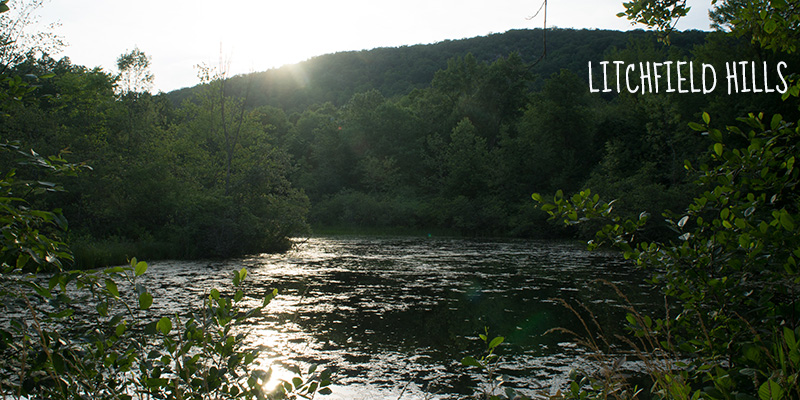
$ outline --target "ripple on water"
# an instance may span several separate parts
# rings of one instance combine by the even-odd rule
[[[504,335],[507,342],[501,347],[502,371],[513,388],[548,391],[562,383],[570,370],[585,364],[582,351],[565,334],[545,333],[557,326],[580,331],[579,321],[554,298],[602,309],[597,318],[610,326],[624,319],[623,302],[608,285],[593,283],[599,277],[615,283],[636,306],[647,307],[657,305],[641,275],[613,254],[585,252],[581,244],[543,241],[416,238],[304,238],[292,252],[280,255],[269,255],[217,262],[156,262],[151,265],[146,284],[159,300],[153,307],[157,313],[172,314],[197,304],[211,288],[228,288],[232,272],[247,266],[249,291],[259,297],[277,287],[279,295],[269,306],[267,312],[248,325],[250,345],[262,348],[261,366],[288,374],[285,366],[318,364],[333,368],[337,385],[329,399],[396,399],[401,392],[404,399],[426,398],[425,393],[438,393],[434,398],[456,398],[478,384],[479,376],[460,366],[459,360],[467,355],[479,355],[483,345],[474,338],[488,326],[492,335]]]

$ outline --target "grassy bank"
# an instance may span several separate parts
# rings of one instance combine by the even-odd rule
[[[115,237],[100,240],[87,236],[70,237],[69,243],[75,259],[73,265],[73,269],[93,269],[126,264],[133,258],[150,261],[173,259],[195,259],[199,257],[187,252],[184,246],[166,241],[160,241],[150,238],[136,241]],[[433,228],[405,227],[384,227],[341,225],[318,225],[311,228],[311,236],[366,236],[381,237],[396,236],[419,237],[471,237],[477,235],[466,235],[460,230],[437,227]],[[538,238],[565,238],[557,234],[548,234]],[[270,250],[276,252],[282,250],[276,247]],[[506,237],[514,237],[513,234]]]
[[[70,244],[74,257],[73,268],[86,270],[112,266],[128,264],[131,259],[135,257],[142,260],[157,260],[187,258],[175,246],[169,243],[150,240],[142,241],[132,241],[113,238],[101,240],[95,240],[83,237],[71,240]]]

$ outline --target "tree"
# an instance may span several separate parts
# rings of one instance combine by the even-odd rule
[[[534,190],[548,191],[567,185],[576,185],[583,181],[597,157],[595,150],[591,146],[594,133],[592,123],[590,101],[584,84],[577,75],[567,70],[563,70],[558,74],[553,74],[546,82],[542,91],[534,96],[534,100],[520,120],[517,127],[518,136],[506,140],[504,148],[510,153],[518,147],[527,151],[524,157],[518,157],[519,163],[511,172],[517,176],[516,180],[527,180]]]
[[[751,1],[729,0],[712,0],[711,3],[717,5],[711,14],[716,27],[729,29],[735,35],[748,37],[755,43],[759,43],[763,48],[780,51],[795,52],[800,38],[800,3],[796,0],[759,0]],[[626,10],[617,15],[657,30],[666,37],[671,33],[678,19],[686,15],[689,10],[685,0],[634,0],[624,3]]]
[[[491,180],[490,172],[493,164],[485,139],[479,136],[475,126],[465,117],[452,131],[449,144],[446,148],[444,156],[446,175],[443,187],[449,195],[461,195],[474,198],[486,191]]]
[[[486,140],[490,148],[496,147],[501,131],[512,126],[523,112],[528,102],[528,87],[531,77],[529,69],[517,53],[512,53],[506,58],[501,58],[490,64],[479,61],[469,52],[466,56],[449,59],[447,68],[436,73],[431,84],[432,89],[450,100],[445,105],[449,109],[451,126],[455,126],[464,117],[468,117]]]
[[[529,65],[524,62],[518,53],[514,52],[505,57],[501,58],[490,64],[483,78],[484,82],[478,95],[485,107],[490,110],[495,120],[494,125],[499,127],[512,125],[521,116],[529,102],[530,83],[532,79],[532,75]]]
[[[128,53],[121,54],[117,59],[117,66],[120,72],[117,76],[117,93],[121,96],[132,94],[138,95],[143,93],[148,92],[152,89],[154,77],[149,69],[151,58],[136,47]]]
[[[242,127],[245,121],[245,104],[249,90],[249,82],[244,98],[231,96],[227,93],[227,87],[229,83],[227,66],[220,61],[220,66],[216,69],[203,65],[198,66],[198,76],[205,90],[197,95],[201,102],[201,107],[205,107],[207,130],[223,149],[225,156],[224,161],[225,171],[224,176],[225,194],[230,193],[230,187],[233,161],[242,135]]]
[[[230,95],[227,88],[229,83],[224,72],[201,66],[200,75],[203,90],[191,101],[186,101],[179,111],[181,117],[164,144],[175,166],[173,173],[178,181],[185,183],[188,190],[177,203],[186,206],[173,210],[175,235],[181,239],[181,246],[190,250],[192,256],[221,257],[286,250],[291,244],[289,237],[307,229],[305,220],[309,200],[304,193],[294,188],[288,180],[292,165],[286,153],[274,145],[280,141],[270,122],[272,118],[265,110],[247,110],[244,99]]]
[[[778,51],[797,52],[797,45],[800,40],[800,3],[796,0],[782,0],[778,1],[760,0],[755,1],[727,0],[720,2],[711,13],[712,19],[718,27],[729,29],[734,35],[749,37],[753,42],[757,42],[764,48]]]
[[[39,17],[36,12],[44,5],[45,0],[16,0],[10,7],[7,0],[2,0],[0,4],[0,14],[0,73],[4,73],[7,69],[16,65],[31,57],[35,57],[47,54],[53,54],[59,51],[64,45],[62,38],[53,31],[59,24],[50,24],[46,26],[45,30],[32,32],[33,28],[38,27]]]

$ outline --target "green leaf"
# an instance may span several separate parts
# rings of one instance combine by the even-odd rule
[[[705,124],[709,124],[710,122],[710,116],[707,112],[703,112],[702,114],[702,118]]]
[[[156,327],[164,336],[168,335],[172,328],[172,324],[171,320],[167,317],[163,317],[157,322]]]
[[[793,330],[787,327],[784,327],[783,330],[784,336],[784,340],[785,340],[790,351],[796,350],[798,347],[798,345],[795,334]]]
[[[713,147],[715,153],[720,156],[723,154],[723,145],[720,143],[715,143]]]
[[[470,356],[465,356],[461,361],[462,365],[466,366],[470,366],[482,368],[483,367],[474,357]]]
[[[780,221],[781,225],[785,230],[790,231],[794,230],[794,220],[790,214],[784,209],[782,209],[780,215]]]
[[[64,360],[62,356],[58,353],[56,353],[52,354],[53,367],[56,373],[61,374],[65,373],[66,372],[66,368]]]
[[[148,266],[146,262],[141,261],[135,264],[135,276],[140,276],[146,273]]]
[[[65,309],[61,311],[56,313],[52,313],[48,314],[49,317],[55,319],[60,319],[68,317],[74,314],[74,310],[70,309]]]
[[[106,279],[105,282],[106,287],[109,293],[116,298],[119,298],[120,295],[116,284],[113,280],[109,279]]]
[[[784,120],[781,114],[775,114],[772,119],[771,122],[770,126],[772,130],[776,130],[780,127],[780,123]]]
[[[770,379],[759,387],[758,394],[760,400],[780,400],[783,396],[783,390],[778,383],[775,382]]]
[[[690,128],[691,129],[695,131],[701,132],[706,130],[705,126],[695,122],[689,122],[688,125]]]
[[[246,268],[243,268],[237,272],[234,272],[234,276],[232,281],[234,286],[238,286],[243,282],[247,275],[247,271]]]
[[[118,325],[117,326],[115,329],[115,332],[116,336],[120,337],[127,329],[127,326],[125,322],[124,321]]]
[[[747,221],[742,218],[736,218],[735,221],[735,226],[743,230],[747,229]]]
[[[149,309],[153,302],[153,297],[150,293],[144,292],[140,294],[139,299],[139,307],[141,310],[145,310]]]
[[[778,26],[776,22],[772,19],[768,19],[764,25],[764,30],[766,33],[771,34],[776,30]]]
[[[108,315],[108,304],[105,302],[101,302],[96,305],[96,311],[97,309],[99,315],[103,317],[109,316]]]
[[[278,292],[278,290],[277,289],[273,289],[272,292],[264,297],[263,301],[262,306],[266,306],[277,296]]]
[[[35,282],[31,282],[27,284],[29,285],[28,286],[32,287],[39,295],[45,298],[52,298],[52,294],[49,290]]]
[[[322,386],[328,386],[331,384],[330,379],[332,372],[330,369],[324,369],[320,374],[321,383],[319,384]]]
[[[292,380],[292,384],[294,385],[295,389],[301,388],[303,384],[303,380],[299,377],[294,377]]]
[[[495,348],[500,345],[504,341],[504,337],[496,337],[490,342],[488,347],[491,349]]]
[[[720,130],[716,129],[712,129],[708,131],[710,138],[716,142],[722,142],[722,134]]]
[[[16,261],[16,268],[22,270],[24,267],[30,259],[30,255],[23,253],[18,256],[18,257]]]

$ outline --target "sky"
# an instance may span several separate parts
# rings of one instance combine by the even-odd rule
[[[154,92],[173,90],[198,84],[196,65],[218,66],[222,58],[232,75],[266,70],[303,61],[316,56],[335,52],[431,43],[505,32],[511,29],[530,29],[543,27],[543,13],[530,20],[542,4],[542,0],[413,0],[395,1],[373,0],[229,0],[223,1],[189,0],[48,0],[39,11],[40,23],[61,23],[56,31],[68,45],[56,58],[68,56],[73,63],[93,67],[101,67],[107,72],[116,73],[116,58],[138,47],[151,57],[151,70],[155,77]],[[638,28],[615,15],[623,10],[622,0],[548,0],[547,27],[626,30]],[[688,0],[692,9],[689,16],[679,21],[678,29],[710,29],[707,14],[710,0]],[[29,0],[10,0],[10,7],[16,2]]]

